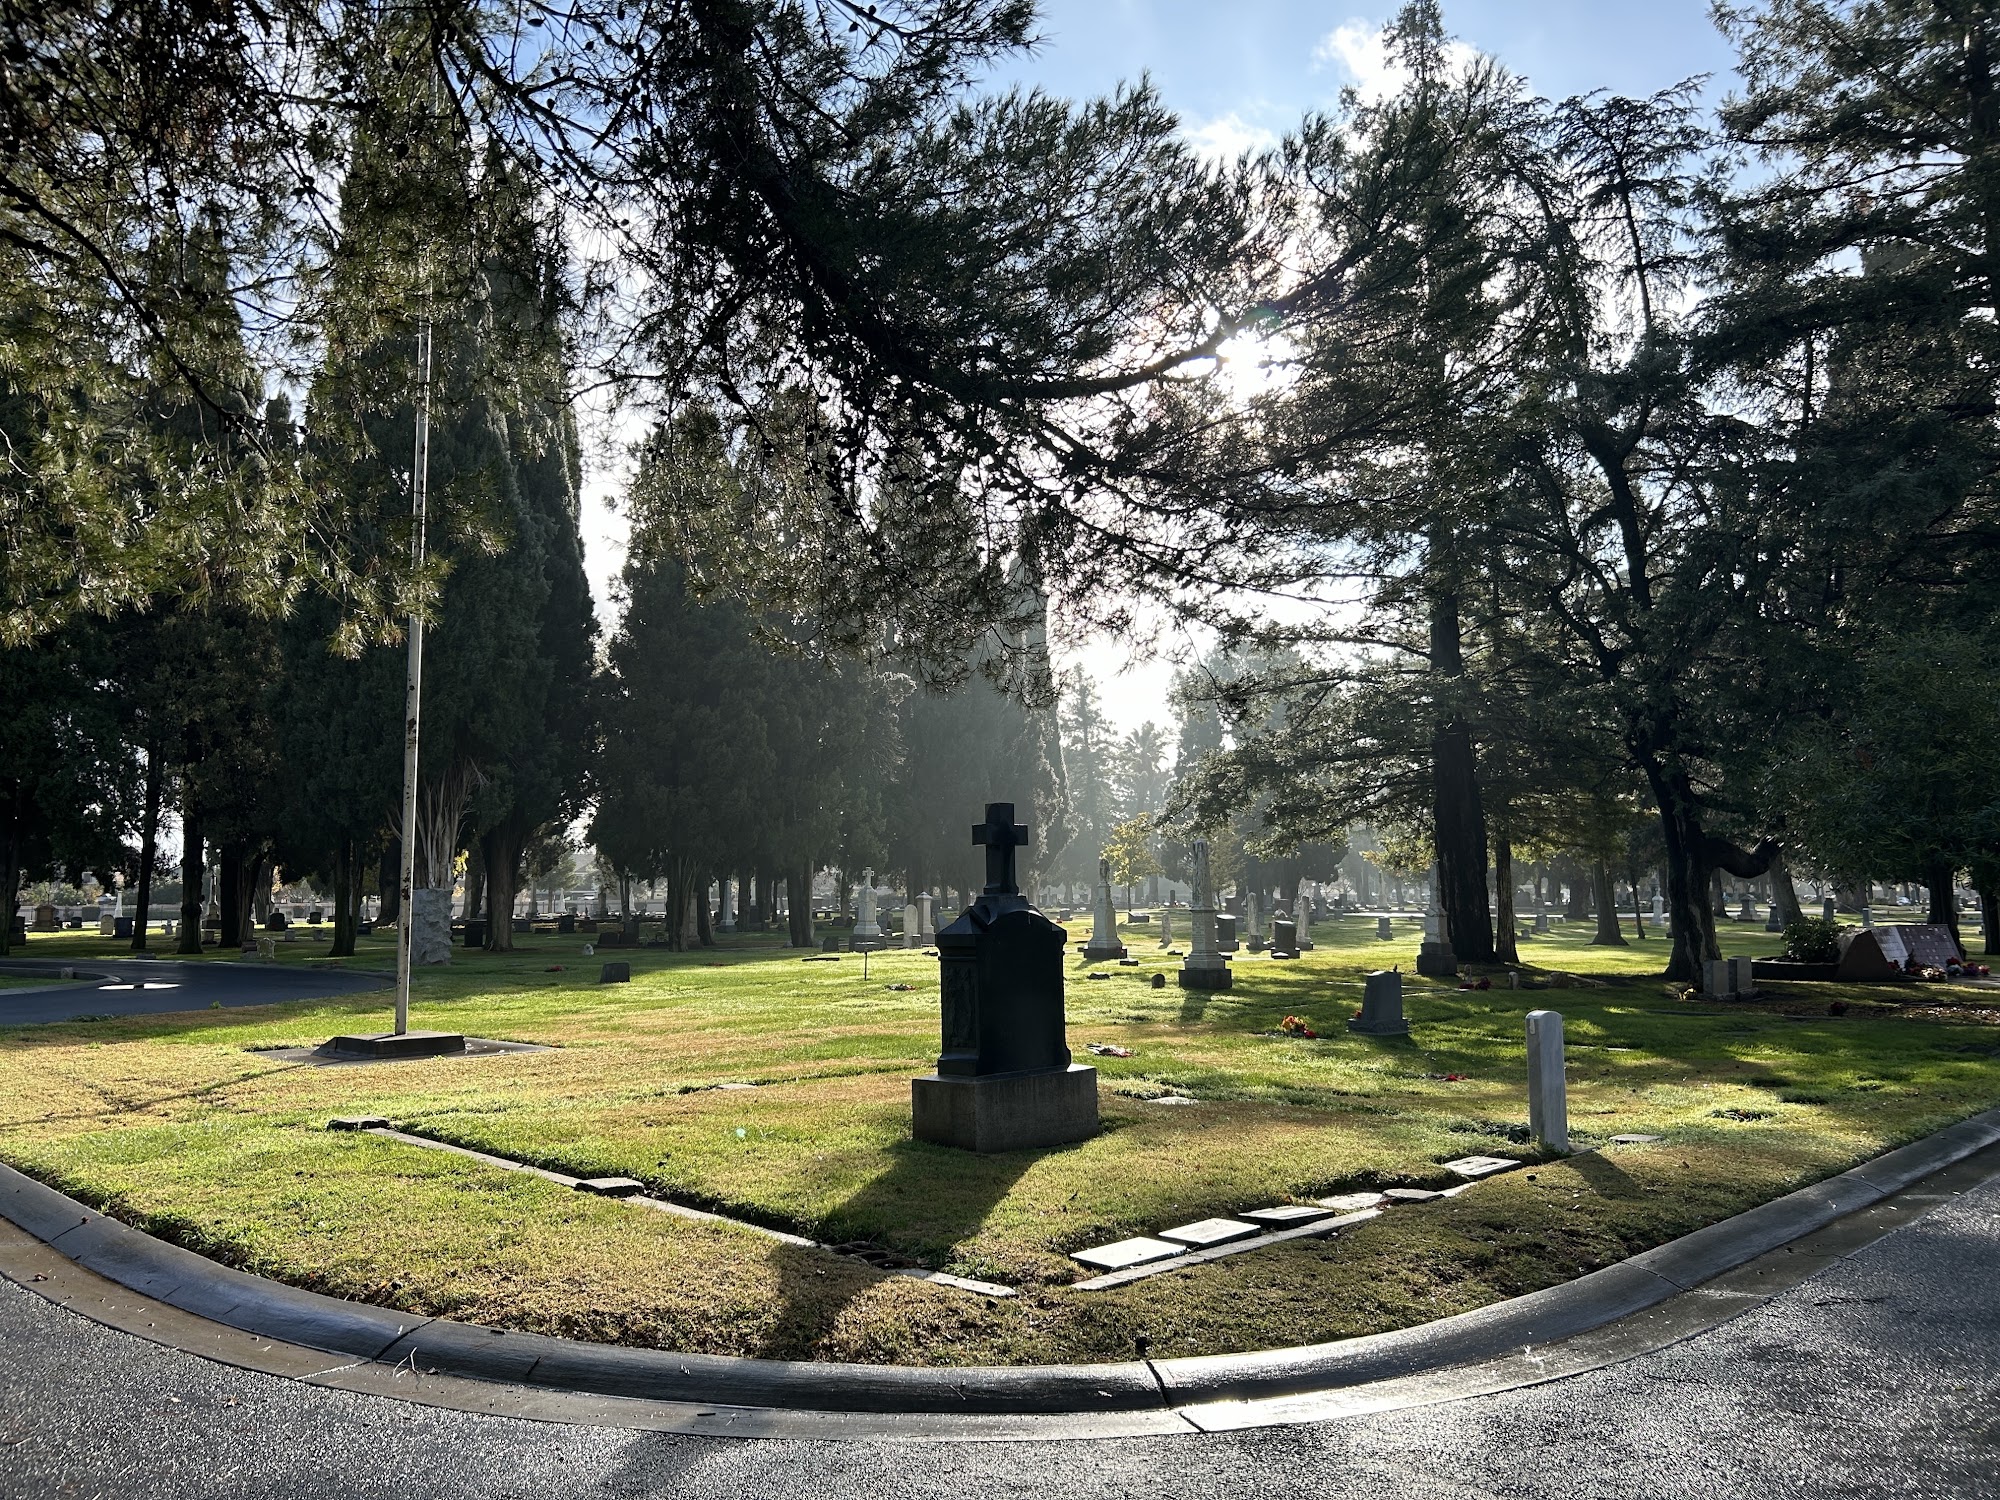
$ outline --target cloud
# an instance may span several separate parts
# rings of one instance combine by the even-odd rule
[[[1344,22],[1320,40],[1313,53],[1315,67],[1331,67],[1341,74],[1365,103],[1378,102],[1399,90],[1407,80],[1407,72],[1390,57],[1380,24],[1355,17]],[[1446,43],[1445,53],[1451,73],[1460,74],[1477,58],[1476,50],[1459,40]]]
[[[1197,153],[1210,159],[1233,162],[1247,151],[1256,152],[1275,147],[1278,143],[1278,134],[1268,129],[1248,124],[1232,112],[1198,126],[1184,129],[1182,133]]]

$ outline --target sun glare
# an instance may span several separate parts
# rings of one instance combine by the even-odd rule
[[[1294,378],[1291,362],[1296,352],[1291,342],[1282,335],[1243,331],[1218,346],[1216,360],[1217,372],[1232,402],[1243,404],[1282,387]]]

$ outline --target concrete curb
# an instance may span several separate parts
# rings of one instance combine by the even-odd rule
[[[1320,1345],[1238,1354],[1077,1366],[925,1368],[772,1361],[600,1345],[423,1317],[298,1289],[234,1270],[117,1222],[10,1168],[0,1166],[0,1215],[91,1273],[182,1311],[252,1334],[382,1365],[582,1395],[805,1413],[1009,1417],[1183,1412],[1210,1403],[1258,1401],[1332,1391],[1513,1358],[1651,1309],[1890,1196],[2000,1141],[2000,1110],[1996,1108],[1799,1191],[1563,1285],[1418,1327]]]

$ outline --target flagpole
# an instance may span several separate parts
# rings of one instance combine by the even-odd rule
[[[394,1031],[398,1036],[408,1033],[411,973],[413,960],[415,863],[416,859],[423,620],[414,606],[409,616],[405,711],[404,789],[402,825],[396,1009]],[[422,570],[425,558],[428,460],[432,362],[432,327],[427,308],[418,330],[417,355],[418,383],[412,480],[412,540],[413,588]]]

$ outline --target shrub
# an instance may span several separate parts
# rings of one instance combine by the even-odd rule
[[[1786,925],[1783,933],[1788,957],[1799,962],[1818,963],[1832,963],[1839,959],[1838,929],[1835,923],[1820,917],[1802,917]]]

